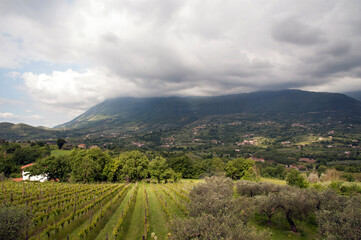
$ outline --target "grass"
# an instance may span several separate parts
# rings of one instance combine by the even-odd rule
[[[106,239],[106,235],[108,235],[108,239],[114,239],[113,235],[112,234],[114,227],[117,223],[122,214],[122,212],[125,208],[131,195],[134,191],[135,190],[134,186],[131,187],[133,188],[129,190],[119,207],[115,210],[112,216],[110,217],[108,222],[107,223],[99,233],[97,237],[94,239],[98,240],[102,240]]]
[[[55,156],[55,157],[63,155],[68,155],[72,152],[69,150],[56,149],[51,151],[51,156]]]
[[[141,239],[144,234],[144,222],[145,210],[144,212],[145,207],[145,203],[144,184],[140,184],[137,195],[133,213],[130,218],[128,226],[127,231],[124,238],[120,238],[123,239]]]
[[[166,236],[168,231],[167,230],[167,219],[166,215],[162,212],[161,206],[154,192],[154,186],[148,184],[145,186],[148,194],[148,198],[150,209],[149,208],[150,213],[149,215],[150,233],[154,232],[157,237],[158,235],[158,239],[165,239]]]
[[[267,178],[261,177],[260,180],[261,178],[261,182],[266,182],[276,184],[282,185],[286,185],[287,184],[285,180],[278,179],[272,178]]]
[[[273,217],[270,225],[267,224],[267,217],[257,214],[256,213],[255,217],[251,218],[248,225],[255,227],[259,231],[265,230],[271,232],[271,239],[277,240],[282,239],[291,239],[295,240],[304,239],[320,239],[317,232],[316,225],[312,223],[313,220],[311,219],[303,221],[295,221],[296,226],[298,231],[297,233],[292,232],[289,225],[281,212]]]

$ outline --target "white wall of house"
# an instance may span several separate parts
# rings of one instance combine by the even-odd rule
[[[30,176],[30,172],[25,171],[23,170],[22,172],[23,180],[36,181],[43,182],[47,181],[47,176],[43,175]]]

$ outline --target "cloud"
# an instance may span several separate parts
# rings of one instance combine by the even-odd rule
[[[3,119],[10,118],[14,117],[14,114],[9,112],[5,112],[1,113],[0,111],[0,118],[5,118]]]
[[[288,19],[279,23],[273,27],[272,32],[272,37],[278,41],[292,44],[301,45],[311,45],[321,43],[325,41],[322,38],[322,33],[321,29],[306,24],[302,22],[297,19]]]
[[[109,97],[124,96],[143,97],[147,96],[192,95],[215,95],[262,90],[274,90],[288,88],[299,88],[312,90],[337,91],[337,87],[344,88],[342,82],[361,89],[358,83],[361,73],[361,3],[357,0],[342,1],[334,0],[306,1],[294,1],[276,0],[271,2],[262,0],[196,1],[161,0],[149,1],[117,0],[97,1],[80,0],[68,1],[9,1],[0,1],[0,52],[0,67],[9,68],[21,73],[27,93],[45,109],[64,111],[72,116]],[[75,64],[81,68],[62,71],[55,69],[49,74],[21,69],[23,64],[34,61],[40,61],[57,64]]]

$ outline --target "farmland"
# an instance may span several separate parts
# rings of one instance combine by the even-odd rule
[[[186,205],[188,201],[188,194],[195,183],[191,181],[182,181],[177,183],[151,184],[142,182],[127,184],[120,183],[116,184],[107,183],[89,184],[65,184],[53,182],[44,183],[26,182],[19,183],[11,182],[2,182],[0,200],[7,205],[26,206],[32,212],[32,223],[27,230],[27,236],[32,239],[79,239],[150,239],[151,233],[155,233],[158,239],[164,239],[168,233],[167,222],[176,216],[184,218],[187,214]]]

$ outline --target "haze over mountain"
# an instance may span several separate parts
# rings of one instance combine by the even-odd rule
[[[210,97],[170,97],[136,98],[125,97],[109,99],[95,106],[71,121],[58,126],[51,130],[33,127],[23,124],[16,124],[4,123],[0,124],[1,138],[15,138],[19,135],[23,138],[52,137],[86,134],[90,132],[136,132],[140,133],[160,129],[170,129],[184,126],[202,120],[223,122],[241,116],[246,119],[256,121],[260,120],[285,122],[322,123],[331,121],[335,123],[339,121],[353,123],[361,123],[361,102],[355,99],[339,93],[329,93],[311,92],[296,90],[284,90],[280,91],[266,91]]]
[[[284,90],[282,91],[267,91],[210,97],[169,97],[147,98],[119,98],[109,99],[91,108],[83,114],[69,122],[58,126],[55,128],[100,128],[103,126],[121,127],[130,124],[146,126],[150,128],[157,128],[165,126],[170,127],[180,126],[205,117],[210,116],[240,114],[261,114],[273,119],[281,116],[284,119],[295,119],[311,113],[315,121],[332,116],[340,119],[351,118],[356,119],[361,116],[361,103],[354,99],[341,94],[331,93],[323,93],[309,92],[297,90]]]

